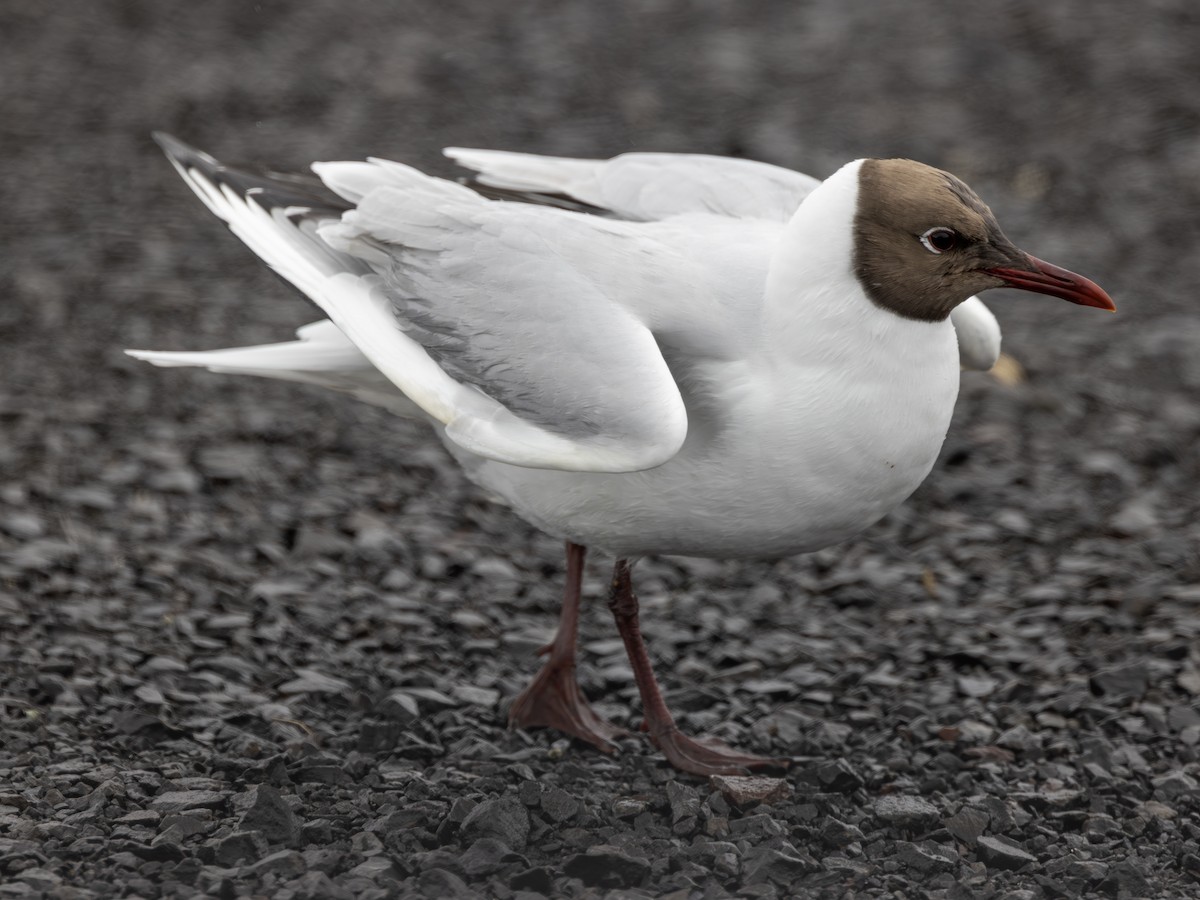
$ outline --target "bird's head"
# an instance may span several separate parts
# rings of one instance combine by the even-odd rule
[[[858,201],[854,222],[854,268],[862,287],[873,302],[911,320],[940,321],[968,297],[991,288],[1008,287],[1055,296],[1077,304],[1115,311],[1115,304],[1104,290],[1088,279],[1040,260],[1019,249],[1003,234],[991,211],[965,183],[947,172],[906,159],[867,159],[859,167]]]

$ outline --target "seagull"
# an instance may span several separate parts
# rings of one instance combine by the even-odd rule
[[[905,500],[929,474],[948,430],[963,368],[988,369],[999,356],[1000,328],[976,294],[1005,286],[1115,312],[1113,300],[1094,282],[1021,251],[1003,234],[991,211],[967,185],[947,172],[907,159],[858,159],[823,180],[759,162],[692,154],[629,153],[607,160],[553,158],[512,152],[451,148],[444,152],[473,175],[452,182],[385,159],[313,163],[313,175],[287,175],[229,166],[167,135],[154,135],[170,161],[208,208],[275,271],[315,302],[327,318],[299,329],[293,342],[198,352],[126,351],[150,363],[285,379],[328,387],[404,416],[426,419],[468,476],[536,527],[566,543],[566,583],[559,627],[540,672],[510,706],[513,727],[553,727],[611,753],[625,732],[595,712],[576,683],[576,651],[585,555],[590,547],[616,558],[607,601],[629,658],[643,706],[643,729],[673,767],[700,776],[786,768],[791,759],[765,757],[680,731],[661,693],[642,634],[631,572],[637,559],[652,554],[729,558],[779,557],[821,549],[859,534]]]

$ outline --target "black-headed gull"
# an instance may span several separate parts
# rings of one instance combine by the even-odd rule
[[[193,191],[261,258],[323,308],[329,319],[305,327],[289,343],[203,352],[128,352],[162,366],[193,366],[315,383],[430,422],[469,476],[538,527],[567,541],[567,583],[561,623],[542,671],[512,705],[513,724],[554,726],[609,751],[619,730],[594,714],[575,681],[575,649],[585,546],[617,557],[609,601],[642,695],[646,731],[674,766],[700,775],[788,764],[681,734],[661,697],[640,632],[630,561],[647,554],[767,558],[810,551],[853,537],[903,501],[928,475],[947,432],[963,366],[987,369],[999,352],[999,328],[975,293],[1006,285],[1112,311],[1112,299],[1091,281],[1027,255],[1004,237],[988,207],[957,177],[913,161],[868,159],[849,162],[824,182],[766,164],[696,155],[628,154],[604,162],[452,148],[446,154],[476,174],[468,187],[386,160],[313,164],[317,178],[260,174],[230,167],[161,134],[158,141]]]

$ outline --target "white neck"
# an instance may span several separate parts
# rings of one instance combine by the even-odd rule
[[[806,197],[783,231],[772,258],[765,290],[763,322],[766,344],[785,347],[808,343],[806,337],[821,320],[854,320],[876,310],[859,286],[853,267],[854,251],[854,221],[858,203],[858,176],[863,160],[856,160],[843,166]]]
[[[948,320],[934,323],[906,319],[873,303],[862,288],[854,270],[854,238],[859,189],[859,172],[863,159],[844,165],[805,199],[786,227],[772,257],[766,285],[763,312],[763,340],[767,355],[782,361],[801,361],[805,364],[859,362],[865,351],[872,353],[891,346],[891,354],[904,358],[953,345],[953,330]]]

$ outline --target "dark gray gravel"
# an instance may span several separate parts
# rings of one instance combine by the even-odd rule
[[[1111,5],[1072,0],[999,4],[699,3],[169,3],[111,2],[0,5],[0,144],[4,158],[0,326],[0,898],[197,897],[291,898],[472,897],[1165,897],[1200,896],[1200,120],[1200,14],[1193,0]],[[436,149],[451,144],[603,156],[634,148],[742,154],[824,175],[856,155],[907,155],[952,169],[988,198],[1018,244],[1099,280],[1122,307],[1116,318],[1038,298],[992,295],[1025,382],[968,376],[940,466],[908,505],[852,543],[777,564],[648,559],[639,569],[649,640],[683,725],[759,751],[805,758],[771,803],[734,803],[723,789],[673,774],[638,740],[615,759],[544,733],[507,733],[504,707],[536,666],[532,653],[554,627],[561,550],[469,486],[419,427],[299,386],[150,369],[120,356],[121,347],[199,348],[282,339],[313,316],[199,206],[147,138],[157,127],[224,156],[293,168],[315,159],[386,155],[448,173]],[[585,619],[584,686],[616,721],[636,726],[635,689],[602,603]],[[594,601],[607,573],[596,563],[588,583]]]

